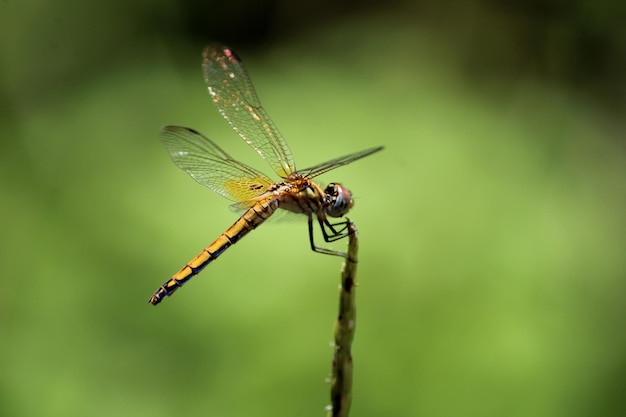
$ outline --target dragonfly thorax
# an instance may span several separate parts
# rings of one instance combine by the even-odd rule
[[[343,217],[352,207],[354,203],[352,198],[351,193],[348,189],[337,183],[330,183],[325,190],[325,212],[331,217]]]

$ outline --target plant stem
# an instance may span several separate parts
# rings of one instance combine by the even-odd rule
[[[331,407],[328,415],[334,417],[348,417],[352,396],[352,378],[353,366],[351,348],[355,330],[356,318],[356,307],[355,298],[356,282],[355,278],[358,252],[358,233],[354,223],[348,220],[349,236],[348,249],[341,273],[341,286],[339,300],[339,312],[334,331],[335,338],[331,382]]]

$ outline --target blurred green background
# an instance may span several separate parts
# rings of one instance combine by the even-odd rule
[[[288,140],[300,168],[370,146],[385,145],[385,151],[323,176],[321,182],[343,181],[357,197],[351,216],[360,230],[360,252],[353,416],[626,416],[626,335],[624,331],[626,274],[625,17],[623,1],[441,2],[427,1],[349,2],[193,2],[159,1],[59,2],[7,0],[0,2],[0,178],[2,226],[0,312],[0,416],[322,416],[329,399],[328,377],[341,259],[311,253],[304,222],[263,225],[156,309],[146,302],[152,292],[235,220],[226,201],[194,182],[171,163],[157,136],[161,125],[176,124],[197,128],[241,160],[270,171],[223,122],[205,90],[200,65],[202,46],[215,39],[229,44],[243,57],[265,107]]]

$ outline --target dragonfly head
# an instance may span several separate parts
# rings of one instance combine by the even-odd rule
[[[330,217],[342,217],[353,207],[353,201],[351,192],[340,184],[336,183],[330,183],[325,190],[325,201],[326,199],[325,210]]]

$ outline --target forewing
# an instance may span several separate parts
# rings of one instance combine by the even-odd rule
[[[300,170],[299,173],[309,178],[315,177],[333,169],[343,166],[362,158],[370,155],[383,149],[383,147],[375,147],[340,157],[314,166],[306,169]]]
[[[296,170],[290,149],[280,133],[261,105],[248,74],[240,59],[234,51],[223,45],[213,44],[206,47],[203,52],[203,69],[205,81],[213,101],[221,114],[228,122],[236,133],[260,155],[264,158],[278,175],[284,178]]]
[[[173,161],[177,166],[189,174],[193,179],[217,193],[235,202],[246,201],[263,193],[272,185],[272,181],[260,172],[232,158],[225,152],[209,139],[193,129],[179,126],[165,126],[161,131],[160,138]]]

